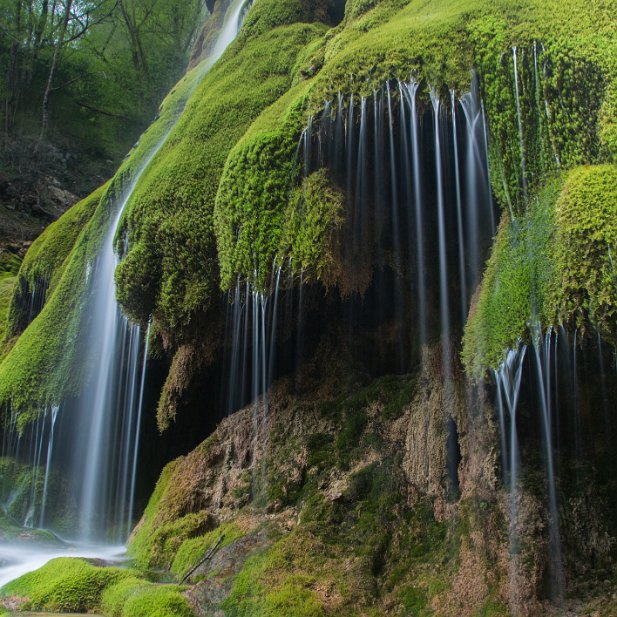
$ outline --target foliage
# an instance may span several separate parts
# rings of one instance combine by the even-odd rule
[[[495,368],[502,360],[507,349],[528,338],[530,328],[551,326],[573,322],[583,334],[586,327],[594,327],[609,341],[617,340],[615,328],[615,308],[617,304],[617,281],[614,262],[617,212],[617,168],[614,164],[575,168],[564,177],[548,183],[525,215],[511,222],[506,215],[502,222],[484,277],[481,290],[469,318],[464,339],[463,360],[470,374],[481,376],[487,368]]]
[[[0,4],[0,22],[4,35],[0,40],[0,66],[5,67],[0,78],[1,122],[4,135],[30,135],[38,137],[49,117],[49,140],[72,152],[102,160],[109,158],[118,161],[154,114],[161,98],[176,80],[186,64],[197,27],[204,16],[202,2],[191,0],[180,5],[170,0],[111,0],[13,1],[3,0]]]
[[[193,613],[182,593],[182,588],[174,585],[162,585],[150,583],[139,578],[127,577],[114,585],[107,588],[102,595],[101,606],[103,612],[109,617],[193,617]]]

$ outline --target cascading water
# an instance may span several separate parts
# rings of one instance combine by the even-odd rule
[[[118,263],[114,248],[114,239],[123,213],[141,176],[166,141],[176,122],[174,122],[147,158],[133,178],[106,236],[91,282],[93,304],[95,312],[92,320],[90,346],[99,350],[99,360],[90,391],[83,399],[80,416],[88,420],[82,424],[80,443],[85,444],[85,449],[77,453],[74,466],[78,474],[84,466],[80,477],[79,516],[79,527],[81,539],[94,540],[115,529],[118,541],[126,538],[132,526],[137,458],[142,411],[145,374],[145,362],[140,374],[139,366],[141,333],[139,326],[130,323],[122,314],[115,298],[114,273]],[[198,70],[200,80],[236,37],[247,5],[246,0],[236,0],[230,4],[216,43],[207,59]]]
[[[548,496],[549,508],[549,568],[551,597],[558,601],[562,601],[564,597],[564,586],[557,497],[555,475],[553,427],[556,423],[558,408],[554,403],[553,392],[558,393],[557,384],[552,385],[552,380],[558,378],[558,355],[552,351],[557,349],[558,335],[549,329],[543,338],[537,336],[534,342],[534,356],[536,372],[538,383],[538,398],[542,422],[542,429],[546,462]]]
[[[62,474],[73,489],[71,493],[76,500],[77,526],[71,534],[82,542],[124,542],[130,532],[134,518],[138,457],[147,369],[149,327],[144,337],[140,327],[129,322],[123,315],[115,298],[114,273],[119,260],[115,252],[115,237],[122,216],[142,175],[164,144],[175,124],[175,119],[160,140],[146,155],[114,211],[99,254],[93,263],[88,263],[86,278],[89,311],[82,311],[89,319],[83,324],[81,334],[96,361],[75,406],[78,427],[69,426],[63,406],[43,410],[37,420],[20,430],[17,414],[8,406],[5,413],[2,454],[8,460],[23,461],[31,479],[22,483],[29,490],[28,509],[15,524],[48,525],[51,503],[63,498],[51,489],[60,448],[54,446],[62,438],[62,450],[72,452],[72,460]],[[231,0],[214,47],[193,75],[192,88],[187,91],[185,102],[203,77],[236,37],[251,3],[246,0]],[[56,554],[40,551],[40,559],[28,548],[23,560],[0,574],[3,583],[31,569],[29,564],[41,565]],[[35,318],[41,294],[32,293],[30,303],[38,303],[28,311],[28,322]],[[4,506],[6,513],[11,512],[16,496],[10,495]],[[182,112],[181,104],[176,120]]]
[[[526,161],[523,127],[522,122],[521,108],[519,86],[517,47],[515,45],[512,49],[514,73],[514,78],[515,96],[518,134],[520,153],[521,175],[521,180],[524,200],[527,201],[527,184]]]
[[[566,588],[563,533],[572,534],[572,529],[562,530],[563,511],[560,506],[560,483],[565,481],[570,491],[585,493],[592,468],[606,457],[610,457],[615,424],[611,419],[605,424],[603,438],[596,438],[591,449],[584,439],[584,423],[595,425],[604,418],[603,406],[613,400],[615,380],[605,366],[608,353],[595,333],[582,338],[576,330],[570,337],[563,325],[559,330],[549,329],[543,334],[537,325],[530,333],[531,344],[510,351],[494,376],[502,455],[503,482],[510,490],[510,538],[512,557],[512,576],[516,578],[522,565],[518,556],[521,551],[520,529],[524,526],[522,496],[525,489],[522,470],[546,484],[546,586],[548,598],[560,605],[566,597]],[[592,389],[586,389],[584,400],[586,418],[581,417],[581,395],[578,388],[579,378],[592,385],[597,395],[591,396]],[[542,454],[540,467],[534,459],[525,462],[525,454],[528,449]],[[611,389],[605,385],[611,379]],[[576,567],[569,563],[569,571]]]
[[[302,168],[305,176],[321,168],[327,168],[334,184],[346,188],[345,225],[342,259],[351,275],[346,284],[352,294],[365,294],[369,287],[375,290],[376,301],[354,309],[359,319],[370,311],[376,321],[418,324],[398,336],[396,346],[411,336],[417,353],[438,330],[444,343],[444,366],[449,366],[448,342],[453,331],[460,332],[468,311],[471,293],[480,281],[482,260],[495,229],[495,215],[490,190],[484,116],[475,78],[474,87],[458,101],[451,92],[449,109],[434,92],[431,107],[418,100],[419,85],[414,81],[387,84],[370,98],[343,97],[326,103],[319,119],[310,121],[302,135],[298,150],[304,157]],[[406,371],[410,365],[410,357],[399,347],[396,351],[396,371]],[[440,303],[439,323],[430,309],[436,299]],[[460,250],[452,250],[459,245],[465,246],[462,259]]]

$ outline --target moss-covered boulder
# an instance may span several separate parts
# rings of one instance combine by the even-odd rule
[[[71,558],[58,558],[50,561],[41,568],[5,585],[0,591],[0,605],[12,609],[70,613],[103,613],[109,617],[193,617],[193,613],[182,593],[183,589],[179,586],[148,582],[137,570],[116,567],[95,565],[86,560]]]
[[[504,358],[506,351],[544,328],[563,325],[579,329],[582,337],[588,331],[597,331],[606,341],[616,344],[615,313],[617,302],[616,250],[617,234],[617,165],[577,167],[563,177],[549,181],[523,216],[511,220],[504,215],[487,267],[482,285],[472,308],[464,337],[463,359],[471,374],[481,376],[487,368],[496,368]]]
[[[427,351],[425,367],[416,375],[371,379],[353,372],[345,359],[327,354],[323,348],[302,375],[281,381],[269,391],[267,414],[261,400],[224,420],[210,438],[189,454],[171,463],[164,471],[143,518],[130,541],[129,552],[142,567],[162,567],[193,585],[188,598],[203,611],[228,615],[402,615],[416,614],[465,615],[482,614],[506,615],[508,584],[501,560],[508,537],[502,534],[501,496],[494,492],[494,454],[490,447],[491,427],[468,433],[469,420],[464,413],[465,388],[460,381],[452,388],[443,385],[439,352]],[[454,507],[451,481],[447,472],[448,419],[452,414],[458,421],[463,461],[460,466],[461,502]],[[539,545],[530,541],[527,568],[537,567]],[[494,530],[490,540],[480,541],[479,528]],[[305,385],[304,395],[295,391],[296,378]],[[533,603],[533,588],[523,601]],[[484,423],[480,411],[473,422]]]

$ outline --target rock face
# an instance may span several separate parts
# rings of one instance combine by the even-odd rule
[[[309,612],[313,606],[326,613],[408,615],[430,610],[442,615],[473,615],[491,605],[502,614],[509,600],[508,551],[503,509],[505,495],[498,489],[495,436],[484,391],[468,389],[460,377],[445,388],[441,377],[439,352],[426,348],[424,368],[416,375],[368,380],[349,373],[340,357],[319,355],[319,363],[306,365],[299,374],[279,381],[268,394],[267,410],[262,400],[222,421],[212,436],[197,449],[168,466],[131,543],[131,551],[142,565],[168,568],[181,578],[223,538],[211,557],[189,576],[194,585],[187,594],[198,615],[225,615],[280,606],[280,615],[323,614]],[[534,569],[522,573],[516,601],[522,614],[532,614],[539,583]],[[454,466],[456,478],[447,477],[450,416],[456,418],[459,456]],[[542,546],[531,543],[526,550],[526,569],[539,562]],[[280,599],[296,593],[298,597],[288,605]],[[474,414],[464,413],[470,400]]]
[[[549,544],[543,470],[531,464],[513,502],[501,479],[499,441],[491,392],[482,386],[468,384],[460,370],[455,370],[451,380],[444,380],[439,347],[424,347],[421,368],[411,375],[370,378],[336,346],[319,347],[312,362],[274,384],[266,397],[223,420],[213,434],[194,451],[170,464],[164,472],[144,516],[132,536],[130,551],[142,566],[169,569],[179,580],[188,575],[187,597],[197,615],[275,614],[280,615],[442,615],[446,616],[507,615],[586,614],[587,607],[595,604],[610,615],[612,605],[596,581],[606,572],[599,560],[608,558],[614,539],[606,520],[612,511],[595,498],[595,507],[572,487],[561,486],[563,538],[586,538],[588,549],[572,540],[563,543],[569,588],[580,599],[563,614],[546,600]],[[539,456],[538,447],[524,437],[525,456]],[[516,551],[511,544],[513,506],[516,512]],[[609,551],[600,558],[599,537]],[[596,479],[592,492],[601,490],[602,480]]]

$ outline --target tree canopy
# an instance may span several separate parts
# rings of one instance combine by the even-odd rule
[[[0,134],[5,145],[16,136],[29,136],[35,144],[47,140],[70,152],[117,160],[155,115],[159,101],[176,81],[186,64],[194,38],[206,11],[202,0],[12,0],[0,0]]]

